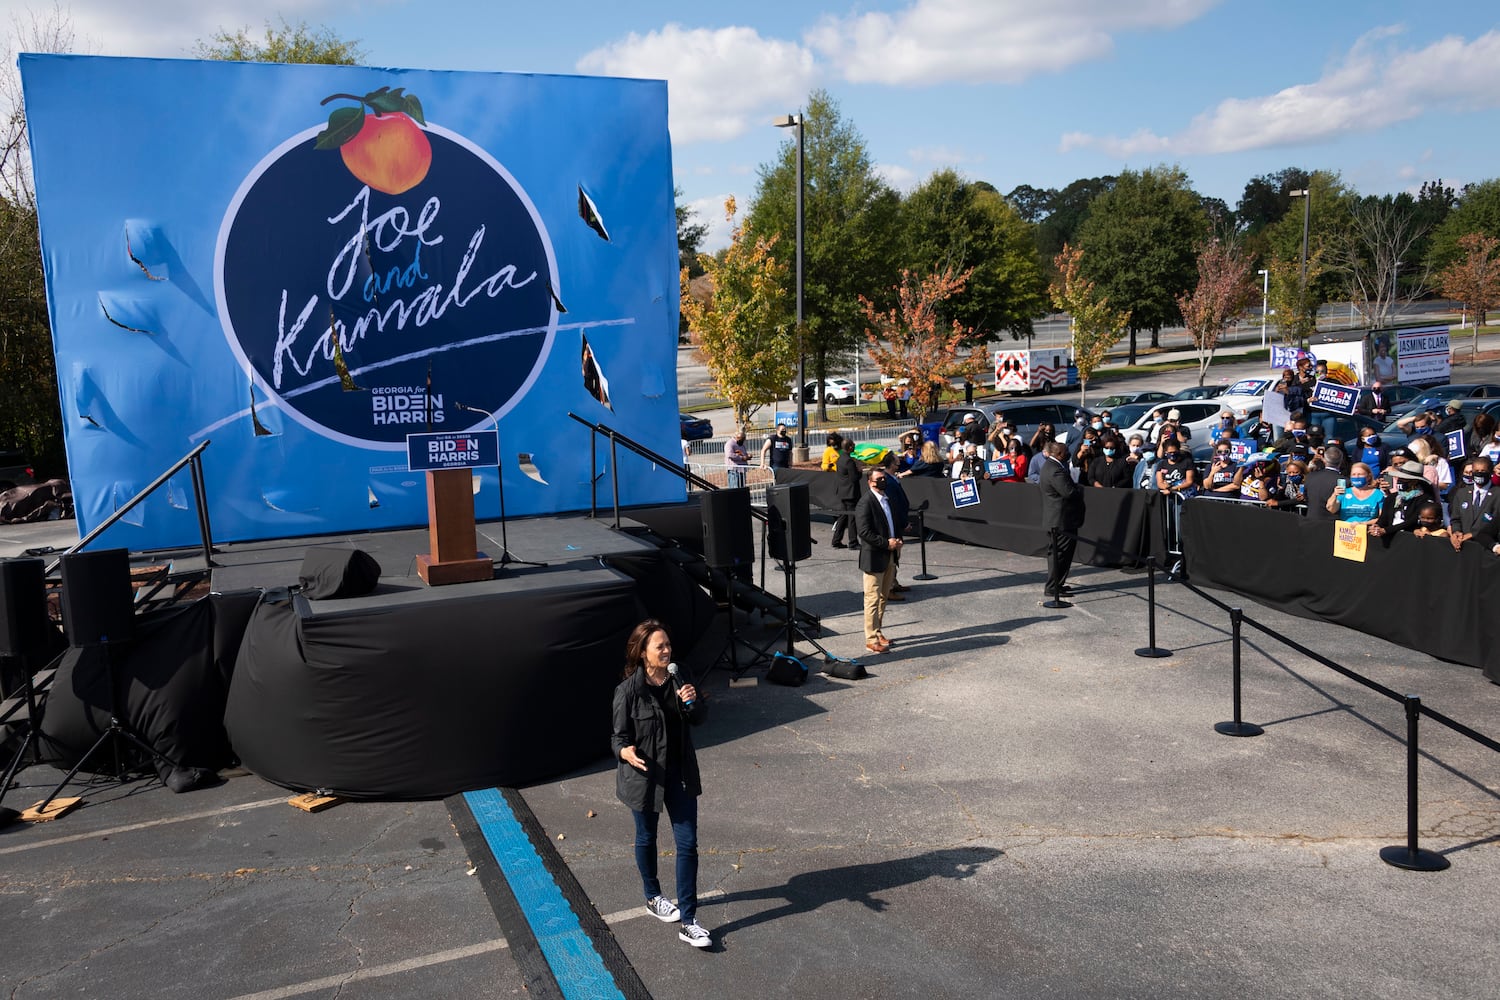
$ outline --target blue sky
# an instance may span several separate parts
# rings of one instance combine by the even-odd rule
[[[1075,179],[1162,163],[1180,163],[1198,190],[1234,205],[1249,177],[1294,165],[1337,171],[1361,193],[1413,190],[1435,177],[1455,186],[1500,174],[1500,4],[1450,0],[1419,5],[1378,0],[1260,0],[884,0],[848,5],[772,0],[708,3],[469,0],[161,0],[145,7],[108,0],[73,0],[61,6],[75,30],[74,50],[101,54],[179,57],[219,27],[260,26],[281,14],[361,40],[372,64],[404,67],[658,77],[669,80],[676,178],[720,246],[726,234],[718,206],[732,193],[745,206],[754,192],[756,167],[772,159],[787,133],[771,128],[771,117],[799,110],[811,88],[825,87],[866,138],[872,159],[892,184],[905,190],[937,169],[950,166],[1007,192],[1019,184],[1060,188]],[[33,13],[53,8],[3,1],[13,51]]]

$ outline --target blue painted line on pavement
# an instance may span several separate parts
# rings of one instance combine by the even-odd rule
[[[463,793],[477,824],[525,916],[564,996],[572,1000],[624,997],[553,877],[548,873],[538,853],[500,792],[494,788]]]

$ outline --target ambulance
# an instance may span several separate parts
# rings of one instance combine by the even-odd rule
[[[995,352],[995,389],[1001,391],[1046,393],[1058,389],[1078,386],[1077,369],[1070,363],[1065,348],[1033,349],[1001,350]]]

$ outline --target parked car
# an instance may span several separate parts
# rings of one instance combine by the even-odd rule
[[[820,393],[819,382],[811,381],[806,383],[803,390],[806,394],[808,402],[817,403],[825,396],[829,402],[854,403],[858,398],[858,388],[854,382],[846,378],[832,377],[823,380]],[[790,397],[794,400],[799,398],[798,390],[794,388]]]
[[[1113,409],[1130,404],[1139,403],[1149,404],[1168,400],[1172,398],[1168,393],[1153,390],[1112,394],[1092,406],[1096,411],[1104,409]]]
[[[953,432],[962,426],[965,415],[973,413],[984,432],[988,433],[996,415],[1002,414],[1015,425],[1019,434],[1029,440],[1043,422],[1052,423],[1060,432],[1072,424],[1075,412],[1081,411],[1092,418],[1093,411],[1089,408],[1067,403],[1015,399],[1001,401],[987,407],[973,406],[956,406],[938,410],[929,415],[923,426],[937,425],[940,440],[951,439]]]
[[[22,485],[34,485],[34,471],[25,453],[18,450],[0,450],[0,492]]]
[[[1215,398],[1225,392],[1225,387],[1218,385],[1203,385],[1201,386],[1192,386],[1181,390],[1171,396],[1172,399],[1181,400],[1203,400]]]
[[[1405,416],[1399,416],[1381,426],[1370,418],[1360,416],[1360,420],[1369,425],[1376,426],[1382,445],[1388,449],[1406,446],[1412,435],[1398,423]],[[1466,428],[1472,425],[1474,418],[1478,413],[1486,412],[1500,420],[1500,399],[1473,397],[1460,400],[1461,412],[1464,417]],[[1338,435],[1339,440],[1343,441],[1346,448],[1351,447],[1358,435],[1358,428],[1346,432],[1341,428]],[[1446,402],[1441,407],[1446,408]]]
[[[714,437],[714,429],[710,420],[687,413],[679,412],[681,436],[684,440],[690,441],[707,439]]]
[[[1133,433],[1145,433],[1150,430],[1158,415],[1166,420],[1172,411],[1179,413],[1178,422],[1190,430],[1193,446],[1209,438],[1209,430],[1216,425],[1225,407],[1220,406],[1218,401],[1190,400],[1182,401],[1175,400],[1153,406],[1133,423],[1124,428],[1126,438]]]
[[[1118,406],[1108,407],[1112,424],[1118,428],[1125,428],[1136,422],[1141,415],[1153,408],[1154,402],[1137,402]],[[1107,407],[1099,406],[1097,412],[1101,412]]]
[[[1425,387],[1420,394],[1402,404],[1399,410],[1395,411],[1395,416],[1402,416],[1420,409],[1435,410],[1441,409],[1450,399],[1489,399],[1500,398],[1500,385],[1492,384],[1449,384],[1437,386]]]

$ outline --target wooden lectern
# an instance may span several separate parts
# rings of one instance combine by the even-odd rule
[[[494,578],[494,562],[476,551],[472,472],[467,467],[426,471],[427,481],[430,553],[417,556],[417,569],[422,580],[430,586],[489,580]]]

